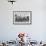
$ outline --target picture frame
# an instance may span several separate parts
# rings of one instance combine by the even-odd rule
[[[13,24],[18,25],[23,25],[32,24],[32,11],[13,11]]]

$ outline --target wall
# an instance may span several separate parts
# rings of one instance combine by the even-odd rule
[[[46,25],[46,21],[44,20],[46,20],[46,16],[44,15],[46,15],[45,11],[46,13],[45,6],[45,2],[44,4],[45,0],[44,1],[42,0],[17,0],[16,4],[15,2],[13,6],[10,2],[8,4],[7,0],[0,0],[0,40],[12,40],[10,39],[14,40],[17,36],[18,32],[25,32],[31,34],[31,38],[38,41],[42,40],[46,40],[46,36],[45,38],[46,32],[45,34],[46,30],[45,32],[46,28],[45,29]],[[21,10],[25,11],[29,11],[27,10],[32,11],[32,25],[14,25],[13,22],[13,11],[20,11],[18,10],[22,11]]]

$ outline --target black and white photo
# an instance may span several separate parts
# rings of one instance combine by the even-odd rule
[[[32,22],[32,11],[13,11],[13,24],[31,24]]]

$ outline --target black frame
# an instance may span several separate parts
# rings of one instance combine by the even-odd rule
[[[16,25],[28,25],[32,24],[32,11],[13,11],[13,24]],[[30,12],[30,23],[15,23],[14,18],[14,12]]]

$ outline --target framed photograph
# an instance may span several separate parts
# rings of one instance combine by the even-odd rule
[[[24,24],[32,24],[32,11],[13,11],[13,24],[18,24],[16,25],[21,24],[19,25]]]

